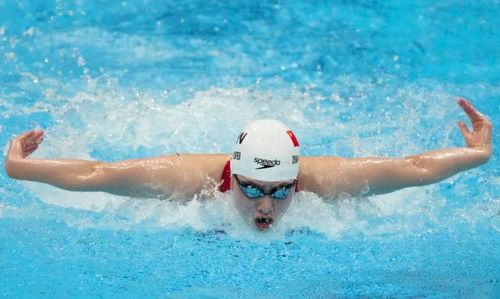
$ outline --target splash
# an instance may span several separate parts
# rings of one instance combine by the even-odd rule
[[[289,209],[280,221],[274,225],[270,231],[263,233],[257,231],[246,223],[237,212],[231,193],[217,194],[213,198],[201,199],[195,198],[184,202],[165,200],[124,198],[102,193],[73,193],[38,184],[29,183],[25,185],[45,203],[65,208],[58,214],[68,225],[84,229],[89,228],[131,230],[139,228],[175,230],[188,228],[203,232],[214,231],[223,231],[236,238],[260,242],[281,239],[290,231],[312,230],[336,239],[350,235],[362,235],[375,237],[390,234],[407,234],[420,233],[440,224],[439,210],[445,207],[446,203],[445,199],[431,201],[425,190],[414,188],[370,199],[362,198],[355,199],[325,200],[312,193],[301,192],[296,195]],[[84,211],[96,212],[90,214]],[[33,210],[34,214],[41,213]]]
[[[277,118],[282,120],[298,134],[305,155],[339,155],[343,156],[404,155],[422,151],[430,147],[445,147],[459,137],[454,126],[455,114],[444,112],[457,110],[449,95],[439,90],[415,91],[412,86],[404,86],[395,91],[376,83],[348,78],[335,83],[329,96],[320,95],[313,90],[261,90],[257,87],[241,88],[212,88],[194,93],[193,97],[179,103],[170,101],[166,94],[128,89],[113,83],[102,85],[100,78],[89,82],[87,87],[67,99],[52,90],[45,91],[50,97],[31,106],[19,107],[3,102],[6,112],[29,115],[44,110],[53,118],[53,124],[46,129],[46,139],[34,157],[60,157],[114,161],[124,159],[186,152],[195,153],[227,153],[231,151],[238,131],[252,120],[260,118]],[[235,211],[231,200],[222,195],[204,201],[195,199],[184,203],[166,201],[131,199],[100,193],[72,193],[36,183],[25,183],[26,189],[47,204],[63,208],[69,211],[65,219],[69,225],[80,227],[96,227],[127,230],[139,226],[160,229],[180,229],[186,227],[201,231],[222,230],[235,237],[256,240],[282,238],[288,231],[310,229],[334,238],[355,234],[369,235],[374,237],[386,234],[410,234],[423,232],[450,225],[442,217],[449,214],[446,200],[435,186],[409,189],[382,196],[365,199],[324,200],[311,193],[300,193],[281,222],[276,224],[264,237],[247,225]],[[377,89],[379,97],[389,92],[384,102],[392,108],[372,107],[366,97]],[[445,101],[439,108],[421,100],[430,97]],[[472,220],[485,216],[481,214],[465,212]],[[91,217],[80,211],[90,211],[101,215]],[[444,128],[432,129],[435,123],[441,124]],[[494,210],[495,206],[487,206],[488,212]]]

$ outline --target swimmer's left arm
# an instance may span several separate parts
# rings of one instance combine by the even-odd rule
[[[389,158],[367,158],[345,159],[329,157],[312,157],[305,160],[303,172],[309,174],[304,176],[304,188],[326,197],[335,197],[345,193],[351,196],[382,194],[413,186],[419,186],[438,182],[460,172],[476,167],[487,162],[491,156],[492,148],[491,136],[492,132],[492,126],[488,119],[474,109],[468,101],[461,99],[457,102],[466,113],[470,119],[474,130],[470,132],[463,122],[459,122],[459,127],[466,142],[467,147],[442,149],[397,159]],[[335,172],[329,171],[335,168]],[[315,172],[315,176],[309,175]]]

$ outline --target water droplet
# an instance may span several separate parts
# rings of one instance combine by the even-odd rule
[[[85,61],[83,57],[79,56],[77,60],[77,63],[79,67],[81,67],[85,65]]]
[[[15,53],[13,52],[8,52],[4,54],[5,60],[13,60],[15,57]]]
[[[34,27],[30,27],[30,28],[23,32],[23,36],[31,36],[35,33],[35,29]]]

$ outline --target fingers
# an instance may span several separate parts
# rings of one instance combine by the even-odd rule
[[[459,121],[461,122],[458,122],[458,125],[460,130],[464,136],[465,137],[467,138],[470,134],[470,132],[466,125],[463,121]]]
[[[474,132],[478,131],[485,131],[490,133],[488,134],[491,134],[492,126],[490,121],[483,115],[479,112],[466,100],[462,98],[459,98],[458,103],[462,108],[466,114],[467,114],[471,121]]]
[[[24,140],[24,154],[27,156],[34,152],[38,147],[38,146],[43,140],[43,131],[34,131],[34,130],[30,132],[29,133]]]
[[[27,157],[37,149],[39,144],[43,141],[43,135],[45,133],[41,130],[38,131],[34,130],[26,132],[17,137],[13,140],[9,149],[9,155],[15,156],[23,158]]]
[[[35,142],[31,143],[25,144],[24,151],[27,152],[31,153],[37,149],[39,144],[38,142]]]
[[[31,130],[29,131],[28,131],[22,134],[15,138],[15,139],[19,140],[23,140],[27,138],[31,138],[35,133],[35,130]]]
[[[485,120],[486,118],[473,107],[471,103],[463,98],[458,98],[458,103],[473,123],[479,121]]]
[[[32,136],[34,142],[38,145],[39,144],[43,141],[43,137],[44,131],[40,130],[41,131],[36,131],[33,136],[33,138]]]
[[[458,124],[460,130],[465,140],[468,147],[487,148],[491,153],[491,143],[492,125],[488,119],[480,113],[466,100],[462,98],[458,98],[458,103],[469,117],[472,124],[472,129],[468,128],[462,120]]]
[[[43,136],[44,132],[43,130],[35,131],[37,130],[32,130],[22,134],[16,138],[15,139],[19,140],[25,143],[41,143],[42,140],[43,142]]]

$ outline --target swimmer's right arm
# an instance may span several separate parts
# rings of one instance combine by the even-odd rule
[[[36,131],[32,130],[13,139],[10,145],[5,162],[6,171],[9,176],[16,179],[47,183],[60,188],[72,191],[100,191],[118,195],[137,197],[167,197],[175,194],[183,196],[191,196],[200,192],[205,188],[211,188],[210,183],[216,184],[228,155],[177,155],[143,159],[138,159],[116,162],[107,162],[80,160],[54,159],[28,159],[27,157],[35,151],[43,139],[43,131]]]

